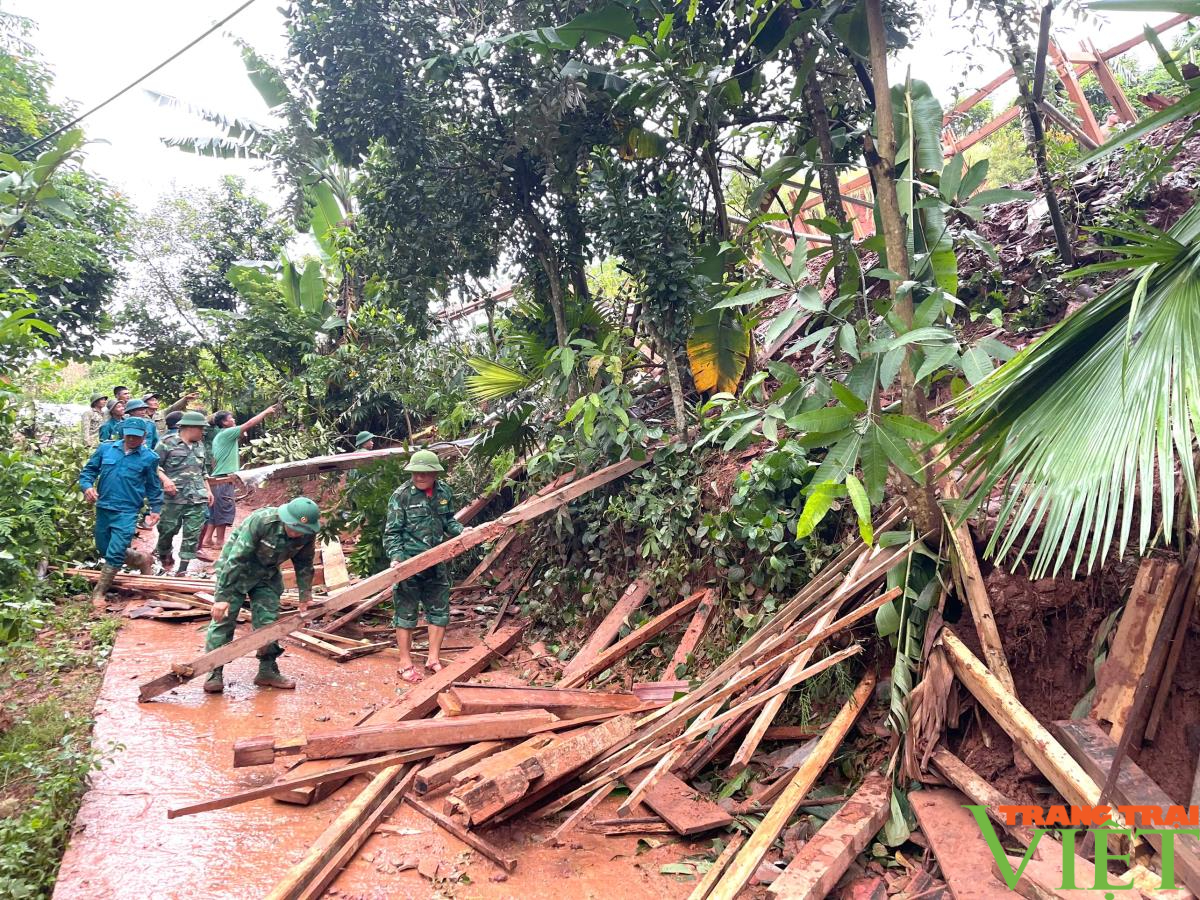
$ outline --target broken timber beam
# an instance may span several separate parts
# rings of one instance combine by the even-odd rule
[[[678,834],[686,836],[725,827],[733,822],[733,816],[715,803],[700,797],[697,791],[679,778],[669,772],[663,772],[641,797],[642,802],[657,814]],[[638,771],[624,777],[625,784],[631,789],[646,778],[647,771]]]
[[[558,719],[542,709],[517,712],[416,720],[348,729],[324,731],[281,740],[269,736],[241,740],[234,743],[234,767],[271,764],[278,755],[303,753],[308,759],[323,759],[433,747],[475,743],[479,741],[526,737],[535,727],[553,724]]]
[[[642,460],[627,459],[596,472],[543,497],[537,497],[493,521],[465,530],[454,538],[402,562],[398,567],[390,568],[330,595],[320,609],[286,615],[270,625],[242,635],[231,642],[186,664],[175,664],[168,674],[141,685],[139,699],[144,702],[245,655],[249,654],[303,627],[318,616],[357,604],[354,611],[359,616],[384,598],[387,588],[443,562],[456,557],[479,544],[497,537],[521,523],[541,516],[646,464],[650,456]],[[339,622],[345,625],[345,615]],[[363,602],[370,598],[370,606]]]
[[[909,800],[921,829],[938,861],[943,876],[955,900],[983,900],[1005,896],[1009,891],[994,871],[995,860],[970,811],[963,808],[968,798],[951,789],[927,788],[909,793]]]
[[[437,708],[437,694],[456,681],[472,677],[485,669],[496,656],[504,654],[517,644],[528,623],[518,623],[499,631],[419,683],[409,688],[399,703],[372,711],[358,720],[357,725],[377,725],[423,718]],[[345,781],[325,781],[314,787],[281,789],[280,793],[274,795],[277,800],[302,805],[307,805],[336,791]],[[307,776],[350,763],[352,759],[309,760],[294,768],[286,778]]]
[[[999,812],[1000,806],[1013,806],[1013,801],[1001,793],[960,759],[945,748],[940,747],[931,754],[931,761],[937,773],[967,797],[973,804],[984,806],[992,820],[1002,826],[1007,833],[1026,847],[1037,841],[1031,828],[1024,825],[1008,825],[1006,817]]]
[[[867,845],[888,819],[891,807],[891,784],[889,778],[872,772],[844,805],[805,843],[780,876],[768,886],[768,891],[784,900],[821,900],[828,896],[855,858]]]
[[[709,587],[705,596],[701,601],[688,627],[676,648],[668,672],[674,678],[678,667],[687,664],[688,658],[695,650],[703,636],[716,606],[715,592]]]
[[[612,710],[628,710],[640,708],[644,702],[633,693],[612,693],[600,691],[456,684],[438,694],[438,704],[448,717],[531,709],[542,709],[564,718],[571,718]]]
[[[748,883],[768,850],[807,795],[830,760],[869,699],[875,684],[875,676],[869,672],[859,684],[854,693],[824,733],[817,744],[792,777],[780,797],[764,817],[709,895],[713,900],[733,900]]]
[[[1055,729],[1062,737],[1069,752],[1093,778],[1103,779],[1109,772],[1119,748],[1094,720],[1083,719],[1054,722]],[[1127,756],[1121,762],[1113,788],[1113,798],[1118,806],[1156,807],[1165,816],[1173,802],[1150,777]],[[1184,886],[1200,897],[1200,840],[1183,833],[1172,835],[1175,869]],[[1164,827],[1156,823],[1126,821],[1128,827],[1138,827],[1138,835],[1146,839],[1162,854],[1164,844],[1162,836],[1152,830]],[[1141,828],[1153,829],[1144,832]]]
[[[1073,805],[1094,806],[1099,804],[1100,788],[1051,734],[999,681],[947,626],[941,631],[940,639],[956,677],[985,708],[1013,741],[1015,747],[1022,750],[1066,800]]]
[[[406,775],[403,764],[383,769],[320,835],[303,858],[290,869],[267,896],[266,900],[296,900],[320,897],[340,870],[367,840],[377,824],[395,806],[415,775],[415,770]]]
[[[594,629],[588,639],[563,670],[563,679],[569,678],[595,660],[617,637],[620,628],[631,614],[643,603],[651,588],[650,580],[641,576],[631,583],[598,626]]]
[[[450,781],[452,777],[480,761],[504,749],[507,742],[499,741],[486,741],[477,743],[427,765],[419,771],[414,782],[414,791],[421,796]]]
[[[655,617],[569,676],[560,681],[559,686],[565,688],[574,688],[582,685],[617,661],[623,658],[635,649],[663,632],[695,610],[705,596],[705,591],[699,591]]]
[[[359,774],[374,775],[383,769],[425,759],[437,752],[432,747],[381,756],[316,773],[271,783],[214,799],[168,810],[167,818],[171,819],[202,812],[226,808],[276,794],[282,789],[309,786],[332,780],[344,781]]]

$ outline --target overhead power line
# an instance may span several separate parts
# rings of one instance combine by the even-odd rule
[[[47,141],[79,124],[86,118],[103,108],[152,76],[223,26],[254,3],[256,0],[246,0],[242,4],[162,62],[157,65],[104,100],[53,131],[18,150],[15,155],[19,156],[38,147]]]

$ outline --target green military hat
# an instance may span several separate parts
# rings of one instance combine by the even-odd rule
[[[128,417],[120,421],[119,429],[121,436],[136,434],[143,437],[149,435],[151,423],[147,420],[142,419],[135,417]]]
[[[183,413],[177,424],[177,427],[186,427],[190,426],[201,427],[207,427],[208,423],[207,419],[200,411],[190,410]]]
[[[130,413],[136,410],[148,407],[144,400],[136,398],[133,398],[126,402],[125,408],[127,413]]]
[[[444,468],[435,452],[428,450],[419,450],[412,455],[404,470],[408,472],[445,472]]]
[[[106,404],[106,409],[110,414],[114,408],[117,404],[121,402],[118,399],[114,398],[108,400]]]
[[[89,402],[89,406],[94,406],[97,402],[102,400],[107,401],[109,397],[105,394],[96,394],[91,396],[91,398]]]
[[[359,448],[375,438],[375,435],[369,431],[365,430],[358,433],[355,438],[355,447]]]
[[[316,534],[319,529],[320,521],[320,511],[318,506],[313,500],[302,496],[294,499],[278,508],[280,520],[291,529],[306,534]]]

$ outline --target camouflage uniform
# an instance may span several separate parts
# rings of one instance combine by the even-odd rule
[[[435,483],[431,497],[410,482],[397,489],[389,500],[384,537],[384,549],[390,560],[397,561],[408,559],[439,544],[448,536],[456,536],[463,532],[463,526],[453,518],[454,512],[452,491],[440,480]],[[445,627],[449,624],[449,605],[450,583],[447,566],[443,563],[415,575],[393,586],[393,624],[395,628],[411,629],[416,627],[419,606],[423,606],[428,624]]]
[[[215,602],[229,602],[229,611],[220,622],[212,621],[207,632],[205,650],[209,653],[232,640],[239,613],[246,598],[250,600],[252,627],[258,629],[277,621],[283,585],[279,565],[289,559],[293,561],[300,598],[305,600],[311,597],[314,572],[314,555],[315,535],[302,535],[293,539],[287,535],[277,507],[267,507],[251,513],[236,530],[225,546],[216,567]],[[276,641],[257,651],[261,660],[272,662],[284,651]]]
[[[190,444],[174,433],[161,440],[156,448],[161,470],[176,484],[176,495],[166,495],[158,530],[159,537],[156,552],[160,559],[172,557],[172,546],[175,535],[182,530],[183,534],[179,557],[184,562],[195,559],[207,509],[208,493],[205,485],[206,451],[202,440]]]

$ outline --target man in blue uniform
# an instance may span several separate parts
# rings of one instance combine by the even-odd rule
[[[164,498],[158,472],[158,456],[143,445],[153,423],[139,418],[127,418],[121,422],[121,440],[101,444],[92,455],[79,476],[78,482],[86,500],[96,505],[94,536],[97,552],[105,558],[101,576],[92,594],[93,607],[102,612],[105,608],[105,597],[116,573],[125,562],[138,567],[144,575],[152,573],[151,555],[128,549],[135,535],[137,515],[144,502],[149,502],[150,512],[146,522],[152,527],[157,523]]]

